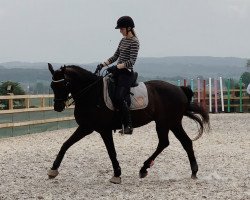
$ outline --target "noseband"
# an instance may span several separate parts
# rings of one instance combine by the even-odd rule
[[[67,85],[70,83],[67,81],[66,80],[64,77],[63,79],[55,80],[52,79],[53,84],[54,83],[58,83],[66,81],[65,82],[67,83],[65,85],[67,89]],[[69,97],[65,97],[67,98],[54,98],[54,101],[64,101],[65,103],[66,106],[68,104],[65,102],[69,100]]]
[[[52,78],[52,82],[56,83],[61,82],[66,80],[64,78],[59,80],[53,80]]]

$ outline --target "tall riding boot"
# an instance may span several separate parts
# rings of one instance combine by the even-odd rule
[[[122,129],[121,132],[121,133],[126,134],[132,134],[133,132],[132,121],[130,111],[126,101],[124,101],[122,107],[121,112],[122,116],[122,120],[124,127],[123,131]]]

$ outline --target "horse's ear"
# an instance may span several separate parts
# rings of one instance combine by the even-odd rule
[[[54,71],[55,72],[52,65],[49,63],[48,64],[48,68],[50,71],[52,75],[54,75]]]
[[[61,67],[60,69],[62,70],[63,74],[64,73],[66,69],[66,65],[62,66]]]

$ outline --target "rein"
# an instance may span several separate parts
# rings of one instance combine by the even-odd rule
[[[100,78],[91,84],[87,86],[81,90],[77,93],[76,94],[76,95],[74,96],[79,97],[88,91],[89,89],[100,81],[104,79],[101,79],[105,77],[110,73],[105,74],[105,75],[100,77],[99,72],[98,75]],[[70,97],[69,95],[65,101],[66,108],[67,107],[68,107],[75,103],[74,99],[73,98],[71,94]],[[66,79],[60,79],[62,80],[58,80],[58,82],[65,80]],[[73,101],[69,103],[68,103],[72,98],[73,100]]]
[[[91,84],[79,91],[76,95],[76,97],[78,97],[82,95],[88,91],[92,86],[96,84],[101,80],[103,80],[101,78],[95,81],[95,82]],[[67,107],[72,106],[70,105],[74,104],[75,101],[73,100],[72,102],[67,104],[68,103],[65,103]],[[68,102],[72,99],[73,99],[72,95],[70,95],[66,100],[66,102]]]

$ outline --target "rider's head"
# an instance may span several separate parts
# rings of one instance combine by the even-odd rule
[[[120,33],[121,32],[123,36],[129,36],[127,35],[131,32],[134,37],[135,35],[135,33],[133,27],[134,29],[135,25],[133,19],[129,16],[124,16],[120,17],[117,21],[117,27],[116,25],[115,29],[120,29]]]

